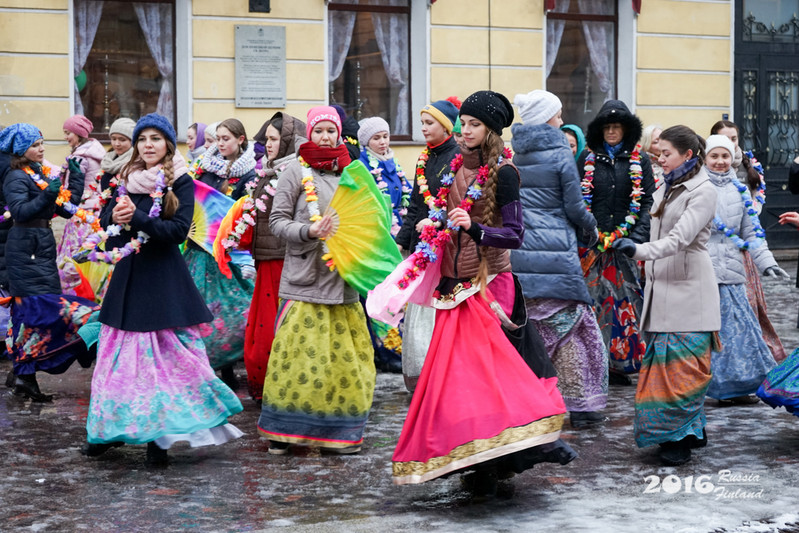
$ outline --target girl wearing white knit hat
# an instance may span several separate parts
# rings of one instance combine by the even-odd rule
[[[706,395],[719,400],[720,405],[756,403],[758,398],[752,396],[776,362],[763,338],[761,327],[748,301],[745,288],[746,276],[741,249],[749,252],[759,272],[768,277],[790,280],[787,273],[779,267],[767,245],[765,234],[754,208],[748,188],[737,179],[732,163],[736,151],[733,142],[723,135],[710,135],[706,142],[706,165],[710,180],[717,188],[718,200],[708,247],[712,259],[720,294],[722,323],[720,333],[722,349],[711,354],[712,379]]]
[[[592,306],[593,301],[585,285],[577,247],[578,235],[589,244],[597,239],[596,221],[584,206],[576,164],[565,135],[561,130],[561,103],[557,96],[546,91],[536,90],[526,94],[516,95],[514,102],[524,123],[512,125],[514,158],[521,180],[520,196],[522,200],[525,230],[522,246],[511,252],[512,269],[520,281],[529,318],[543,338],[549,356],[558,374],[558,387],[562,394],[573,427],[578,428],[602,422],[605,417],[598,411],[606,406],[608,387],[608,355]]]
[[[393,211],[391,233],[396,239],[408,210],[412,189],[399,162],[390,147],[390,126],[383,118],[375,116],[363,119],[359,122],[358,139],[361,148],[360,160],[372,174],[379,189],[390,200]],[[402,373],[401,342],[398,330],[380,322],[369,319],[370,334],[375,352],[375,365],[380,370],[395,373]]]

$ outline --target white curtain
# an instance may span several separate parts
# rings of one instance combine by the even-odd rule
[[[77,77],[85,65],[93,43],[100,21],[104,2],[97,0],[74,0],[75,26],[73,77]],[[75,114],[83,114],[84,110],[76,82],[74,82]]]
[[[155,4],[133,2],[134,8],[151,54],[156,63],[162,82],[156,112],[166,117],[171,121],[174,115],[174,109],[171,78],[174,69],[173,60],[173,29],[172,4]]]
[[[560,47],[566,21],[547,17],[546,56],[546,66],[545,79],[548,78],[554,65]],[[552,12],[560,13],[564,13],[568,12],[570,4],[570,0],[561,0],[556,5]]]
[[[393,118],[392,133],[399,134],[409,134],[409,106],[408,83],[409,67],[408,63],[409,51],[408,16],[403,14],[381,13],[373,13],[372,18],[377,44],[380,51],[384,68],[390,84],[399,88],[396,113]],[[405,4],[402,0],[389,0],[389,5]]]
[[[328,36],[328,52],[329,74],[328,79],[330,84],[337,80],[342,73],[345,62],[351,43],[356,16],[356,12],[340,11],[331,10],[329,13]],[[339,3],[357,4],[359,0],[338,0]]]
[[[608,29],[611,23],[603,22],[582,22],[583,31],[588,49],[592,68],[599,81],[600,90],[605,94],[605,101],[614,97],[614,77],[611,70],[613,49],[608,44]],[[612,13],[612,0],[578,0],[581,13],[590,14],[605,14]]]

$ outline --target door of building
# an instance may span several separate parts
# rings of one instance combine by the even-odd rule
[[[777,219],[782,212],[799,210],[799,196],[791,195],[787,188],[788,170],[792,161],[799,155],[799,17],[799,0],[775,2],[767,0],[736,0],[735,49],[735,80],[734,103],[735,120],[740,130],[740,145],[744,151],[751,150],[762,164],[765,171],[767,201],[761,216],[761,223],[767,232],[769,248],[799,248],[799,235],[794,227],[778,225]]]

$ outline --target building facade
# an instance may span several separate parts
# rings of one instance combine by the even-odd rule
[[[157,111],[171,117],[181,138],[192,121],[208,123],[236,116],[252,136],[276,110],[303,117],[310,106],[336,102],[357,118],[381,114],[391,125],[395,151],[406,168],[412,168],[422,143],[417,111],[427,102],[456,95],[462,98],[479,89],[492,89],[508,96],[542,87],[557,93],[564,102],[564,121],[585,127],[607,98],[623,99],[645,124],[687,124],[705,136],[715,121],[726,117],[742,126],[742,146],[753,149],[766,168],[770,202],[764,220],[772,242],[780,231],[773,224],[790,199],[782,192],[789,163],[799,154],[799,89],[797,55],[799,51],[799,0],[333,0],[150,0],[143,2],[83,0],[0,0],[0,124],[27,121],[40,126],[48,142],[48,155],[54,161],[68,153],[60,127],[67,117],[79,111],[91,118],[100,139],[114,118]],[[236,107],[236,27],[250,25],[284,27],[285,106],[280,108]]]

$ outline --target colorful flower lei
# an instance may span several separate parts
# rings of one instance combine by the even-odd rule
[[[422,194],[424,203],[430,207],[432,199],[432,195],[430,192],[424,172],[428,161],[430,152],[429,147],[425,147],[417,161],[415,179],[416,177],[416,182],[419,186],[419,193]]]
[[[308,210],[310,215],[309,219],[312,224],[317,221],[322,219],[318,204],[318,198],[313,178],[313,174],[310,165],[300,156],[298,160],[302,168],[302,185],[305,193]],[[332,256],[325,242],[325,238],[320,238],[323,248],[322,259],[332,272],[335,268]]]
[[[401,167],[399,162],[395,158],[396,171],[400,180],[402,193],[399,208],[399,217],[404,217],[407,213],[407,209],[410,203],[410,199],[411,189],[405,177],[405,173]],[[391,196],[388,190],[388,185],[382,177],[382,170],[377,159],[371,152],[367,150],[367,156],[371,172],[374,177],[379,190],[385,195],[390,198]],[[392,222],[391,235],[395,237],[399,233],[400,227],[400,222],[397,214],[392,212]]]
[[[766,186],[764,178],[764,170],[761,163],[755,158],[751,150],[744,153],[750,160],[751,165],[758,174],[760,179],[757,189],[753,193],[752,195],[757,203],[762,206],[766,203]]]
[[[56,201],[56,205],[62,207],[72,216],[81,222],[90,224],[94,231],[98,231],[100,227],[99,219],[91,212],[83,209],[71,202],[71,191],[61,186]],[[49,182],[33,171],[30,166],[24,166],[23,171],[28,175],[42,191],[48,187]],[[50,179],[51,168],[42,166],[42,173],[46,179]],[[58,178],[60,174],[54,174],[53,179]]]
[[[2,223],[6,221],[11,219],[12,215],[9,211],[9,209],[8,205],[6,205],[3,212],[0,216],[0,223]]]
[[[637,223],[641,206],[641,199],[643,195],[641,158],[640,151],[642,146],[636,145],[630,157],[630,165],[629,176],[632,183],[632,189],[630,199],[629,211],[623,223],[610,232],[599,231],[599,238],[597,247],[601,253],[612,247],[612,243],[617,239],[628,235],[630,230]],[[581,184],[583,199],[588,211],[591,212],[593,193],[593,181],[596,156],[593,152],[589,152],[586,158],[584,167],[585,171]]]
[[[760,222],[757,213],[753,207],[753,202],[748,187],[733,177],[730,182],[736,187],[742,198],[746,213],[750,218],[753,225],[755,236],[755,241],[747,241],[743,239],[730,228],[728,228],[718,216],[714,217],[713,222],[716,229],[731,240],[740,250],[750,250],[758,247],[765,241],[765,231]]]
[[[111,224],[105,231],[101,228],[87,238],[82,245],[80,251],[72,257],[78,262],[90,261],[101,262],[114,265],[127,256],[139,253],[142,245],[149,241],[149,235],[141,230],[131,241],[121,248],[116,247],[110,250],[103,251],[98,247],[110,237],[120,235],[123,228],[117,224]],[[150,194],[153,202],[148,214],[149,218],[156,218],[160,216],[165,186],[165,178],[163,169],[159,169],[156,181],[156,190]],[[126,196],[128,193],[124,183],[117,183],[117,190],[118,197]],[[126,224],[126,229],[130,228]]]
[[[448,220],[442,229],[437,229],[435,222],[443,222],[446,215],[447,198],[456,174],[463,164],[463,156],[459,153],[450,163],[450,171],[442,177],[441,184],[438,194],[428,205],[430,206],[429,219],[435,223],[426,225],[421,232],[420,239],[412,255],[412,266],[408,268],[401,279],[397,282],[397,286],[403,290],[426,269],[428,265],[438,260],[438,253],[452,237],[452,233],[456,232],[461,228]],[[481,198],[483,186],[488,179],[489,171],[488,165],[484,165],[479,168],[474,182],[468,189],[464,198],[458,207],[469,213],[475,202]],[[511,159],[512,153],[509,148],[505,147],[497,162],[498,166],[502,164],[503,159]]]

